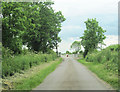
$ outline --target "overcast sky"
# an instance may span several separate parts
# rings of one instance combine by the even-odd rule
[[[65,16],[66,20],[63,24],[62,22],[62,29],[59,35],[61,37],[62,41],[59,45],[59,51],[62,52],[66,52],[66,50],[70,50],[70,45],[76,40],[81,40],[79,39],[83,34],[85,29],[85,25],[84,21],[85,21],[89,18],[96,18],[96,19],[99,23],[100,26],[107,31],[105,34],[107,37],[105,41],[106,45],[108,46],[112,44],[117,44],[118,42],[118,1],[120,0],[53,0],[55,4],[53,6],[54,10],[57,11],[62,11],[63,15]]]

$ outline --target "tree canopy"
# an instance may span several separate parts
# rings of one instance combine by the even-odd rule
[[[14,51],[14,53],[21,53],[22,51],[22,46],[25,45],[31,50],[44,52],[42,53],[48,52],[52,49],[56,48],[57,50],[58,42],[62,41],[58,35],[61,30],[61,23],[66,20],[65,19],[61,12],[62,11],[55,12],[51,5],[55,3],[51,2],[2,2],[2,16],[3,14],[2,23],[2,28],[3,33],[2,34],[3,46],[8,48]]]
[[[71,52],[70,51],[66,51],[66,54],[71,54]]]
[[[71,49],[75,50],[73,51],[77,53],[81,50],[81,42],[79,41],[74,41],[71,46]]]
[[[98,44],[104,44],[103,41],[106,37],[103,33],[107,31],[105,30],[103,30],[102,27],[99,26],[97,21],[95,20],[97,19],[87,19],[89,20],[85,21],[86,27],[86,31],[85,29],[84,34],[81,38],[80,36],[81,40],[82,38],[81,43],[85,50],[84,53],[84,57],[88,54],[86,53],[93,51],[93,50],[98,48]]]

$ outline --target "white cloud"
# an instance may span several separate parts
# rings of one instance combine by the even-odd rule
[[[103,46],[103,48],[107,47],[111,45],[118,44],[118,36],[116,35],[107,35],[105,41],[104,39],[104,44],[105,42],[106,46]]]
[[[70,1],[66,0],[53,0],[55,1],[55,5],[53,5],[53,6],[55,10],[59,10],[63,12],[64,15],[68,17],[69,16],[76,16],[92,14],[94,15],[95,14],[102,14],[100,13],[105,14],[115,14],[117,13],[118,1],[120,0],[68,0]]]
[[[59,43],[59,47],[58,48],[59,52],[65,53],[68,49],[69,52],[70,49],[71,41],[61,41],[63,42]]]
[[[75,41],[82,41],[78,38],[80,37],[72,37],[68,38],[68,39],[63,41],[60,43],[59,44],[59,51],[63,53],[65,53],[68,49],[68,51],[72,51],[70,48],[71,44]],[[106,40],[105,38],[104,43],[107,45],[102,47],[105,48],[109,46],[114,44],[118,44],[118,36],[116,35],[106,35]],[[82,50],[84,50],[83,47]]]
[[[57,11],[61,10],[64,16],[65,16],[66,20],[63,25],[60,37],[64,38],[62,42],[59,45],[59,51],[64,52],[66,52],[66,50],[70,50],[70,46],[74,40],[79,40],[79,37],[76,36],[82,36],[82,34],[85,29],[84,21],[86,21],[88,17],[89,18],[97,18],[98,21],[101,27],[102,25],[103,29],[107,30],[107,34],[111,34],[109,35],[107,35],[107,37],[104,42],[106,43],[106,46],[103,47],[105,47],[113,44],[117,44],[118,42],[118,36],[112,34],[115,33],[117,30],[117,26],[116,22],[118,14],[118,4],[119,0],[52,0],[56,3],[53,6],[53,8]],[[114,30],[115,32],[112,31]],[[67,37],[65,36],[68,35]],[[66,38],[69,37],[68,39]],[[77,37],[74,37],[75,36]]]
[[[81,41],[80,38],[81,37],[70,37],[69,40],[74,41]]]
[[[67,50],[72,52],[72,49],[70,49],[71,44],[75,41],[80,41],[82,40],[78,37],[71,37],[65,40],[60,43],[59,44],[59,51],[63,53],[65,53]]]

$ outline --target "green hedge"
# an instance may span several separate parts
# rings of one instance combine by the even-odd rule
[[[112,45],[110,46],[105,49],[104,49],[101,51],[90,53],[85,57],[87,58],[85,58],[87,62],[94,62],[104,64],[106,69],[111,70],[109,71],[113,71],[117,73],[118,69],[118,52],[120,51],[118,47],[118,45]]]
[[[38,65],[44,62],[49,62],[54,60],[58,57],[57,56],[55,53],[49,54],[43,54],[37,53],[39,54],[32,53],[30,54],[25,55],[21,55],[5,58],[3,58],[2,67],[2,77],[4,78],[5,77],[14,75],[16,72],[21,72],[21,70],[26,70],[32,67],[33,66]]]

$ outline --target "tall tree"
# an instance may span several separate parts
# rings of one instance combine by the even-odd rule
[[[81,47],[81,42],[79,41],[74,41],[71,46],[71,49],[75,50],[73,51],[77,53],[80,51]]]
[[[8,48],[14,51],[14,53],[21,53],[22,47],[22,45],[27,45],[27,47],[31,50],[37,51],[41,51],[44,53],[54,48],[57,48],[58,42],[61,42],[60,37],[58,37],[58,35],[61,30],[61,23],[66,20],[65,19],[61,12],[55,12],[51,6],[51,5],[55,3],[52,2],[2,2],[3,18],[2,17],[3,24],[2,22],[3,34],[2,36],[3,40],[3,46]]]
[[[58,35],[61,30],[61,23],[66,20],[65,19],[61,12],[60,11],[58,12],[54,12],[53,8],[51,6],[52,2],[43,2],[39,3],[33,3],[29,6],[35,7],[33,9],[32,7],[33,14],[29,14],[28,17],[29,15],[29,21],[31,18],[31,20],[30,24],[34,26],[32,28],[28,27],[29,30],[28,30],[24,36],[25,45],[27,43],[28,48],[36,51],[42,51],[44,53],[56,47],[57,49],[57,43],[61,41],[60,38],[59,36],[58,38]],[[29,10],[28,11],[29,13]]]
[[[98,48],[98,44],[103,44],[103,40],[107,37],[102,33],[106,32],[106,30],[103,30],[102,27],[99,26],[97,21],[95,20],[97,19],[87,19],[89,20],[85,21],[86,26],[86,30],[84,31],[84,35],[80,38],[82,39],[81,43],[85,50],[84,53],[84,57],[88,54],[86,53],[93,51],[93,50]]]
[[[14,53],[21,53],[22,47],[22,41],[21,36],[26,28],[24,25],[25,20],[23,8],[22,9],[23,5],[22,3],[14,2],[2,2],[2,16],[3,14],[2,23],[2,42],[4,47],[8,47],[10,49],[14,51]]]

